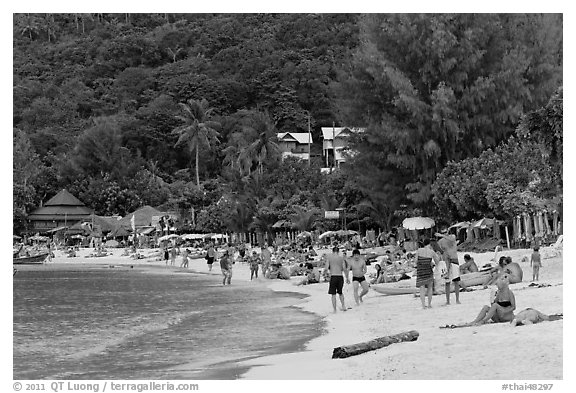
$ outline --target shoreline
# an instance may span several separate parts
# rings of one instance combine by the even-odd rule
[[[319,316],[320,335],[276,354],[257,356],[218,363],[233,365],[233,374],[236,379],[255,380],[293,379],[298,380],[376,379],[399,380],[509,379],[548,380],[563,379],[563,321],[545,322],[536,325],[513,328],[508,324],[493,324],[462,329],[438,329],[442,325],[472,321],[483,305],[488,303],[491,288],[474,287],[474,291],[461,293],[461,304],[444,306],[445,295],[433,296],[433,309],[422,311],[419,298],[412,295],[385,296],[370,290],[361,306],[354,305],[351,285],[345,285],[344,290],[347,305],[351,310],[333,314],[327,283],[296,286],[297,279],[285,280],[273,280],[259,279],[257,283],[251,282],[248,266],[236,264],[231,286],[263,285],[276,292],[289,292],[306,296],[293,302],[292,306]],[[551,285],[543,288],[529,288],[532,273],[528,262],[521,262],[522,257],[530,254],[530,249],[503,251],[499,255],[510,255],[523,268],[524,282],[509,285],[516,297],[517,312],[530,306],[548,314],[563,313],[563,277],[562,256],[543,260],[540,283]],[[74,265],[85,269],[92,265],[110,265],[124,269],[146,267],[153,273],[209,275],[221,276],[217,262],[210,273],[204,259],[193,259],[186,270],[169,266],[166,271],[164,261],[121,259],[115,256],[98,258],[57,258],[45,266]],[[401,333],[415,329],[420,335],[417,341],[398,344],[345,359],[331,359],[333,348],[367,341],[379,337]],[[494,252],[481,254],[470,253],[480,267],[494,257]],[[486,352],[486,343],[490,343],[490,352]],[[500,364],[494,365],[494,357]],[[464,253],[458,253],[461,260]]]
[[[42,264],[30,264],[12,265],[19,271],[57,271],[61,270],[74,271],[102,271],[106,270],[124,272],[132,270],[139,274],[168,275],[189,275],[206,278],[214,276],[214,286],[220,286],[222,276],[218,262],[214,264],[212,271],[208,271],[206,261],[202,258],[190,259],[188,268],[179,268],[180,258],[177,259],[175,266],[166,266],[164,261],[153,258],[139,259],[135,260],[125,256],[120,256],[122,249],[111,249],[113,255],[87,258],[83,255],[89,254],[93,249],[80,249],[77,257],[69,258],[63,255],[61,251],[55,251],[56,256],[49,262]],[[316,321],[314,322],[315,328],[308,331],[310,337],[303,339],[296,338],[289,343],[278,347],[272,347],[252,353],[247,352],[243,357],[229,359],[211,360],[207,362],[197,361],[187,363],[185,358],[183,364],[176,368],[182,370],[190,370],[190,378],[198,380],[237,380],[253,366],[247,365],[247,361],[264,357],[287,353],[297,353],[303,351],[310,340],[322,334],[325,324],[317,314],[310,312]],[[264,289],[269,291],[290,293],[291,299],[286,307],[295,309],[299,312],[307,312],[292,304],[302,302],[304,295],[294,290],[274,291],[269,288],[270,281],[262,278],[250,282],[250,271],[247,265],[237,263],[234,267],[234,273],[230,289],[239,288],[245,289],[252,288]],[[195,377],[199,373],[203,374],[201,378]],[[222,288],[227,291],[227,286]]]
[[[289,282],[270,282],[270,289],[283,291],[290,290],[310,295],[296,306],[319,315],[326,323],[325,334],[308,342],[304,351],[299,353],[275,355],[247,361],[251,367],[241,378],[249,380],[285,379],[286,374],[305,380],[374,379],[397,380],[513,379],[550,380],[563,378],[563,321],[545,322],[536,325],[513,328],[508,324],[490,324],[462,329],[438,329],[442,325],[472,321],[483,305],[488,304],[490,291],[495,288],[473,287],[474,291],[460,293],[461,304],[455,304],[455,294],[451,295],[452,304],[444,307],[445,295],[434,295],[431,309],[422,311],[419,298],[413,295],[384,296],[370,291],[360,306],[354,304],[351,285],[344,285],[346,304],[351,310],[333,314],[327,283],[297,286]],[[531,307],[548,314],[563,313],[562,256],[544,260],[539,283],[551,285],[544,288],[530,288],[532,273],[528,262],[521,262],[522,257],[531,253],[528,249],[502,251],[499,255],[510,255],[522,267],[524,274],[523,282],[509,286],[515,294],[517,305],[515,312]],[[331,359],[333,348],[368,341],[375,338],[404,332],[414,329],[421,334],[416,342],[395,344],[385,348],[344,359]],[[494,252],[484,253],[470,253],[480,267],[494,258]],[[490,343],[490,353],[486,351],[486,343]],[[464,253],[459,253],[459,260],[463,259]]]

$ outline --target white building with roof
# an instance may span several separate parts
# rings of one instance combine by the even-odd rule
[[[353,133],[364,132],[365,128],[351,127],[323,127],[321,128],[323,139],[323,155],[325,159],[326,168],[330,166],[330,157],[335,167],[340,167],[341,163],[345,162],[346,158],[343,152],[349,145],[348,137]]]
[[[303,133],[285,132],[285,133],[277,133],[278,143],[283,159],[288,156],[294,156],[307,161],[310,157],[310,145],[313,143],[311,133]]]

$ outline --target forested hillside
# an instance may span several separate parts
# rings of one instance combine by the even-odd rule
[[[561,144],[562,22],[560,15],[362,15],[340,14],[15,14],[14,19],[14,110],[14,228],[25,229],[25,215],[64,187],[101,215],[126,213],[145,204],[178,211],[188,229],[202,231],[259,229],[267,232],[278,219],[290,219],[302,229],[311,229],[323,209],[346,208],[351,228],[388,227],[403,215],[420,212],[464,217],[494,211],[487,202],[475,210],[453,210],[445,199],[455,201],[449,190],[435,195],[433,184],[446,165],[457,165],[507,141],[513,135],[530,140],[542,151]],[[334,124],[366,127],[366,132],[353,142],[357,153],[343,170],[320,176],[321,156],[309,163],[292,159],[280,161],[275,137],[277,132],[307,132],[309,119],[315,143],[312,151],[320,155],[320,127]],[[534,116],[547,117],[544,108],[555,94],[556,138],[535,136]],[[534,172],[541,175],[558,162],[558,154],[547,154]],[[561,191],[561,175],[541,196],[537,189],[532,197],[543,199]],[[507,188],[521,193],[533,179],[529,176]],[[339,223],[319,220],[326,230]]]

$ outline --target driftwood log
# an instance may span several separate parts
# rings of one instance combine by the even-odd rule
[[[411,331],[405,332],[394,335],[377,338],[366,342],[334,348],[332,358],[345,358],[388,346],[394,343],[409,341],[415,341],[419,338],[419,333],[413,330]]]

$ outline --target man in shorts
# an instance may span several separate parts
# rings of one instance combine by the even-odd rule
[[[457,241],[455,235],[444,233],[436,233],[436,236],[440,237],[437,243],[442,250],[442,255],[447,267],[447,271],[445,281],[446,303],[448,306],[450,303],[450,296],[451,286],[453,283],[455,293],[456,303],[460,304],[459,298],[460,288],[460,272],[457,251]]]
[[[340,299],[341,305],[342,306],[341,310],[346,311],[345,301],[344,296],[342,291],[344,282],[344,278],[342,274],[345,273],[346,283],[349,284],[350,282],[348,275],[348,267],[343,256],[339,254],[339,249],[336,245],[332,251],[332,253],[326,256],[325,270],[329,272],[330,276],[329,291],[327,292],[331,295],[333,308],[335,314],[337,311],[337,307],[336,294],[338,294]]]
[[[354,296],[355,301],[358,306],[363,301],[363,297],[368,293],[369,289],[369,285],[365,278],[365,274],[367,273],[367,268],[365,260],[360,254],[360,252],[357,248],[352,251],[352,258],[348,262],[349,266],[352,271],[352,280]],[[362,293],[358,294],[358,290],[361,285],[362,289]]]

